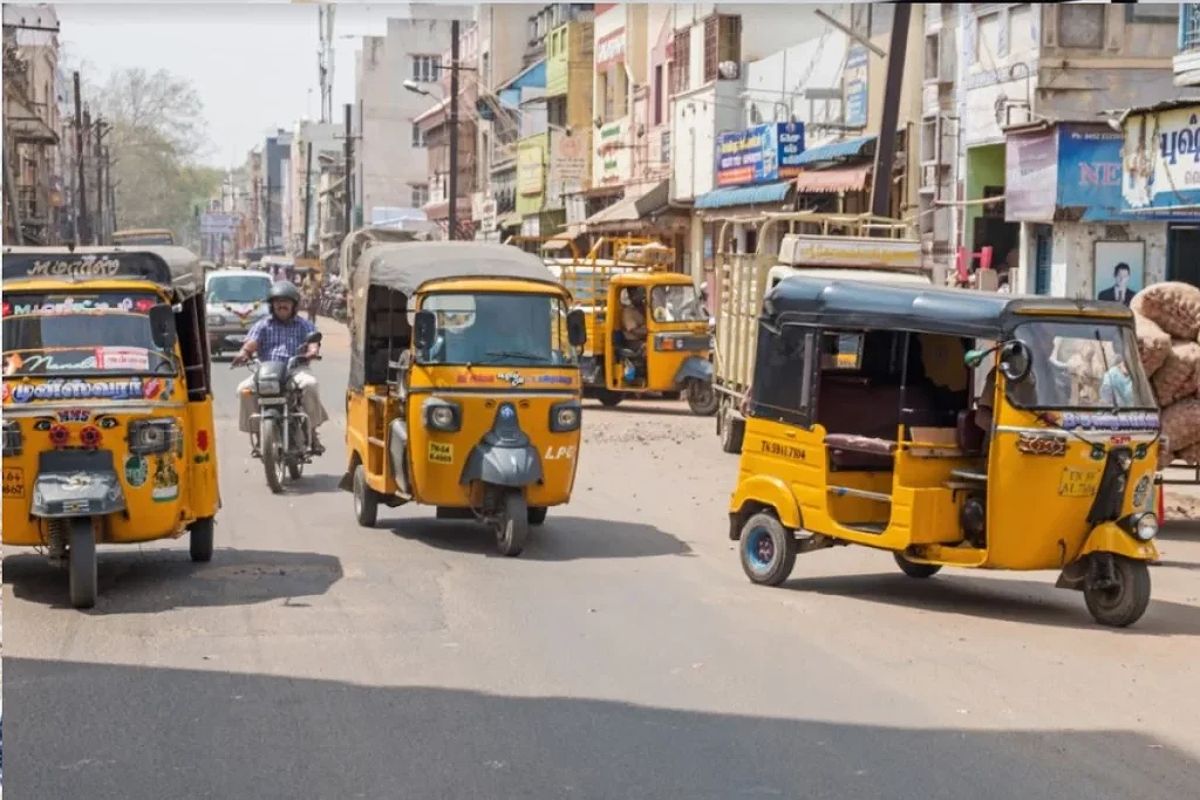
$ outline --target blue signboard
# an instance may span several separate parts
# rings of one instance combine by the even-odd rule
[[[849,127],[865,128],[867,124],[868,108],[868,51],[863,45],[855,44],[849,48],[843,72],[844,123]]]
[[[799,169],[795,162],[804,150],[804,127],[801,121],[758,125],[742,131],[720,134],[716,142],[716,182],[718,186],[770,183],[798,174]]]
[[[1057,204],[1060,209],[1070,209],[1068,217],[1082,221],[1097,222],[1127,220],[1129,215],[1122,213],[1122,134],[1104,126],[1063,124],[1058,127],[1058,197]]]

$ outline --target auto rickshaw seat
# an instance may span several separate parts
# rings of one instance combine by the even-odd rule
[[[957,419],[957,443],[960,450],[966,455],[980,455],[983,451],[984,432],[978,425],[976,419],[976,412],[973,408],[959,412]]]

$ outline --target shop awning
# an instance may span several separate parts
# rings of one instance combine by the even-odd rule
[[[667,181],[663,181],[648,191],[639,195],[628,196],[601,210],[586,220],[585,224],[590,230],[591,226],[608,223],[624,223],[638,221],[667,207],[669,198],[668,191],[669,185]]]
[[[852,167],[845,167],[822,170],[801,172],[795,179],[795,185],[799,193],[833,193],[845,191],[860,191],[865,189],[867,178],[871,170],[871,166],[864,165]]]
[[[832,143],[806,150],[794,159],[789,161],[789,164],[799,166],[835,160],[841,158],[859,157],[864,155],[868,147],[873,146],[876,140],[876,136],[864,136]]]
[[[520,227],[523,221],[523,217],[519,214],[515,212],[509,212],[498,217],[498,228],[507,228]]]
[[[721,188],[699,196],[695,199],[694,208],[699,209],[709,209],[777,203],[784,202],[793,185],[791,180],[769,184]]]

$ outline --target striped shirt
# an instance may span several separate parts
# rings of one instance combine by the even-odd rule
[[[257,356],[262,361],[287,361],[290,357],[299,353],[304,346],[304,342],[308,335],[317,330],[314,324],[296,315],[287,322],[281,322],[272,315],[263,318],[253,325],[247,335],[247,340],[257,343]]]

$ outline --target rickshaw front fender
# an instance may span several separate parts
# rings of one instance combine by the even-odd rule
[[[1130,535],[1114,522],[1107,522],[1096,526],[1088,536],[1076,557],[1077,560],[1096,552],[1107,552],[1135,560],[1152,561],[1158,558],[1157,549],[1153,541],[1143,542]]]
[[[532,445],[518,446],[502,446],[489,444],[485,442],[475,446],[470,453],[460,478],[460,484],[467,485],[474,481],[506,487],[522,487],[539,482],[543,477],[541,460],[537,450]]]
[[[52,518],[65,518],[108,514],[125,510],[126,504],[121,484],[113,465],[113,455],[111,451],[68,450],[39,453],[39,471],[34,483],[30,513],[35,517]]]
[[[691,356],[684,360],[675,374],[674,381],[676,386],[682,387],[690,380],[698,380],[704,383],[711,383],[713,378],[713,363],[707,359],[695,356]]]
[[[737,540],[740,536],[741,523],[748,505],[756,510],[764,507],[773,510],[780,522],[787,528],[795,530],[802,528],[799,506],[786,482],[779,478],[760,474],[747,478],[739,483],[731,499],[730,518],[730,540]]]

